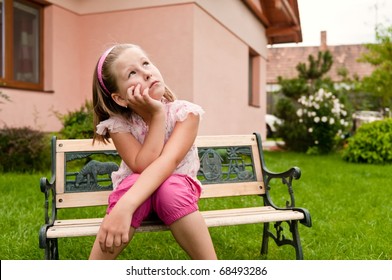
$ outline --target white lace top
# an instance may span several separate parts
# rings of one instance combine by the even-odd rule
[[[97,126],[97,133],[104,136],[108,131],[112,133],[121,132],[130,132],[142,145],[149,128],[140,116],[134,113],[132,113],[131,117],[127,120],[121,117],[113,117],[101,122]],[[181,122],[185,120],[190,112],[191,113],[201,116],[204,114],[204,110],[200,106],[184,100],[176,100],[173,102],[169,102],[165,103],[166,115],[166,122],[167,120],[166,128],[165,143],[169,138],[177,122]],[[189,176],[197,181],[196,175],[200,166],[198,154],[196,146],[193,145],[180,164],[179,164],[174,172],[176,174],[184,174]],[[118,171],[112,173],[113,188],[114,190],[124,178],[133,173],[133,171],[122,160]]]

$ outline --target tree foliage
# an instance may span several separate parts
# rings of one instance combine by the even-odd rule
[[[390,108],[392,105],[392,27],[385,28],[381,27],[377,29],[376,36],[376,44],[367,44],[365,45],[368,51],[362,55],[359,61],[371,64],[374,68],[374,70],[370,76],[364,77],[361,85],[364,90],[373,94],[378,99],[379,103],[380,109]]]
[[[321,52],[322,51],[318,52],[317,59],[315,59],[313,55],[309,55],[308,58],[308,65],[305,63],[299,63],[296,67],[296,68],[299,73],[299,78],[300,78],[311,81],[315,81],[322,78],[330,69],[333,63],[333,59],[331,54],[329,51]]]

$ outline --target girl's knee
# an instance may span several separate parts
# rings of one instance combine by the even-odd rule
[[[166,180],[156,192],[153,199],[153,206],[155,211],[159,217],[165,224],[169,225],[173,222],[186,215],[193,212],[198,209],[197,202],[200,195],[200,192],[197,185],[185,176],[177,176],[173,175]]]

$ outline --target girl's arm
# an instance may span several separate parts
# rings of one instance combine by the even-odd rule
[[[149,94],[149,88],[147,88],[142,91],[139,83],[136,87],[132,86],[127,91],[127,102],[129,107],[142,117],[149,123],[149,130],[142,145],[129,133],[113,133],[110,135],[118,152],[122,159],[133,172],[140,173],[160,155],[164,145],[166,125],[166,112],[163,103],[159,100],[152,99]]]
[[[140,144],[132,134],[128,133],[111,133],[110,135],[117,150],[121,158],[134,173],[142,173],[144,169],[160,156],[164,145],[165,133],[165,126],[166,118],[164,108],[162,110],[154,114],[151,119],[148,133],[145,138],[144,143]]]
[[[181,162],[192,146],[197,135],[199,120],[199,115],[189,114],[187,118],[182,122],[178,122],[175,127],[172,134],[163,149],[161,155],[146,168],[141,174],[136,182],[118,202],[109,215],[106,216],[99,230],[97,237],[101,246],[102,251],[112,251],[114,246],[119,246],[123,243],[127,243],[129,239],[129,228],[132,215],[135,211],[174,171],[180,162]]]

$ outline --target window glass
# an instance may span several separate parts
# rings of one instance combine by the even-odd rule
[[[34,8],[35,7],[28,6],[18,1],[14,1],[13,28],[13,39],[14,43],[13,46],[14,50],[13,55],[14,80],[18,81],[34,83],[39,83],[39,19],[39,10]]]
[[[255,107],[260,107],[260,61],[261,57],[254,51],[250,50],[249,54],[248,65],[249,69],[248,70],[248,80],[249,86],[248,84],[249,90],[248,96],[249,100],[249,105]]]

